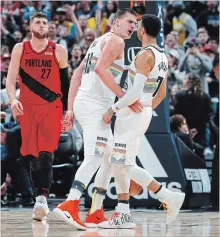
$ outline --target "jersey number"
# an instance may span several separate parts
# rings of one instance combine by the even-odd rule
[[[89,53],[86,61],[86,64],[84,73],[87,74],[90,72],[91,66],[91,60],[93,56],[93,53]]]
[[[157,87],[155,91],[152,96],[154,97],[157,93],[161,85],[164,78],[159,76],[158,77],[157,82],[159,82]]]
[[[44,79],[48,79],[49,75],[50,75],[51,69],[42,69],[42,73],[41,78]]]

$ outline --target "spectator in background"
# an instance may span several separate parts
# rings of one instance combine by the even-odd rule
[[[199,144],[194,142],[193,139],[197,133],[197,131],[195,128],[189,130],[186,120],[183,115],[177,114],[176,114],[170,117],[170,125],[171,131],[177,135],[185,144],[189,149],[197,154],[200,158],[204,158],[203,156],[204,148]]]
[[[92,30],[88,28],[87,28],[84,33],[84,37],[83,38],[79,43],[79,44],[82,49],[83,58],[85,56],[88,49],[92,43],[95,39],[96,38],[96,34],[95,34],[94,30]]]
[[[66,13],[66,9],[61,7],[60,7],[56,9],[56,13],[55,18],[57,20],[56,24],[59,26],[66,26],[67,28],[67,35],[73,34],[73,37],[76,38],[77,36],[76,37],[76,32],[75,27],[74,27],[72,22],[68,20],[67,21]]]
[[[30,179],[30,178],[21,157],[20,151],[21,143],[21,139],[20,126],[18,125],[8,130],[1,124],[1,146],[5,148],[5,154],[2,160],[1,159],[2,175],[2,180],[6,180],[5,179],[8,172],[11,176],[17,193],[22,193],[22,196],[17,198],[16,199],[15,201],[10,204],[14,205],[21,205],[19,204],[28,205],[32,205],[34,204],[33,197],[33,190],[31,186]]]
[[[74,71],[80,64],[82,60],[82,51],[79,45],[78,44],[74,44],[72,48],[71,55],[71,59],[69,60],[69,64]]]
[[[178,69],[179,59],[179,54],[177,50],[175,49],[171,49],[167,55],[168,61],[168,79],[167,84],[168,82],[168,88],[169,92],[173,85],[177,83],[180,84],[182,83],[184,75],[182,74],[184,73],[180,73]]]
[[[86,29],[88,24],[88,20],[87,16],[82,14],[82,15],[79,16],[79,24],[82,31],[84,34],[85,29]]]
[[[78,4],[77,16],[86,15],[87,19],[88,19],[95,15],[95,12],[97,7],[95,4],[92,8],[90,5],[90,2],[88,1],[80,1]]]
[[[1,58],[1,88],[4,89],[5,87],[6,79],[7,75],[10,62],[11,58],[11,55],[9,54],[4,54]]]
[[[197,38],[200,43],[204,48],[205,43],[206,45],[209,39],[209,36],[207,31],[205,30],[206,31],[202,31],[198,32],[197,37]]]
[[[219,42],[218,38],[211,37],[210,39],[209,37],[208,44],[213,52],[216,53],[218,53],[219,43]]]
[[[48,39],[56,43],[57,43],[57,42],[59,38],[56,36],[58,35],[57,30],[57,26],[55,22],[53,21],[51,21],[47,24],[49,24],[48,33]]]
[[[210,58],[211,60],[212,61],[213,61],[215,57],[215,53],[212,49],[210,45],[205,45],[203,49],[204,54]]]
[[[219,36],[219,14],[218,5],[218,1],[214,0],[207,0],[206,5],[207,6],[205,10],[199,14],[199,15],[196,20],[198,27],[204,27],[207,29],[210,36],[218,38]]]
[[[208,83],[206,80],[206,73],[210,73],[212,69],[212,59],[200,51],[199,42],[195,41],[197,40],[192,39],[192,40],[186,43],[187,50],[185,55],[180,62],[179,67],[180,72],[186,71],[185,72],[186,74],[191,73],[198,74],[200,79],[201,79],[202,85],[205,92],[208,93]]]
[[[179,32],[180,33],[179,44],[182,45],[187,38],[189,37],[196,36],[197,32],[197,25],[195,21],[190,15],[183,11],[185,7],[183,1],[174,1],[172,5],[173,7],[173,14],[174,16],[172,21],[173,25],[173,30],[175,30]],[[187,36],[188,33],[188,37]]]
[[[196,142],[206,147],[210,146],[206,138],[206,132],[207,126],[210,120],[212,115],[212,111],[211,102],[209,95],[202,90],[201,81],[199,75],[191,73],[186,76],[186,77],[183,83],[183,89],[176,93],[175,97],[175,101],[173,114],[182,114],[186,119],[189,129],[195,128],[199,132],[195,137],[195,142]]]
[[[116,12],[118,9],[117,3],[115,1],[109,0],[105,3],[105,6],[103,11],[104,15],[106,12],[106,16],[104,17],[109,18],[112,13],[116,13]]]

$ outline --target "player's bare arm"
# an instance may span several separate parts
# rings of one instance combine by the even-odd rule
[[[67,131],[73,127],[73,107],[74,101],[81,83],[82,76],[83,72],[83,67],[85,59],[81,62],[80,66],[75,70],[75,71],[72,76],[69,90],[68,97],[68,109],[65,116],[63,121],[62,132],[66,132]]]
[[[10,63],[7,77],[6,82],[6,88],[9,99],[11,106],[13,117],[15,118],[18,116],[23,114],[23,107],[21,103],[16,98],[16,81],[19,74],[20,62],[22,54],[23,48],[22,43],[19,43],[14,46],[11,56],[11,60]]]
[[[102,49],[102,52],[96,64],[95,71],[100,77],[103,82],[116,96],[120,98],[125,94],[121,88],[115,81],[113,76],[109,69],[113,62],[114,61],[120,58],[124,53],[124,40],[116,35],[112,35],[105,40],[104,45],[101,45]]]
[[[68,67],[68,54],[66,49],[61,45],[57,44],[56,47],[56,57],[58,61],[60,70],[60,73],[61,89],[63,97],[63,102],[64,110],[67,110],[67,102],[68,98],[69,84]]]
[[[156,109],[159,104],[165,99],[166,95],[167,79],[168,74],[167,73],[163,81],[157,94],[153,97],[152,104],[152,108],[153,110]]]
[[[117,102],[108,110],[108,112],[103,115],[103,118],[106,123],[109,123],[113,114],[117,111],[128,106],[132,104],[139,99],[140,95],[143,90],[145,82],[146,81],[148,76],[154,65],[154,61],[155,61],[153,53],[149,50],[145,50],[141,52],[140,52],[137,57],[135,62],[137,71],[134,79],[134,83],[132,89],[127,93]]]

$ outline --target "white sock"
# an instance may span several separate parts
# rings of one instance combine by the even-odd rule
[[[36,202],[47,203],[47,200],[45,196],[41,195],[40,195],[36,197]]]
[[[167,200],[172,192],[163,186],[162,187],[155,195],[157,196],[158,200],[162,201]]]
[[[67,200],[79,200],[82,194],[78,189],[72,188],[70,190],[69,196],[68,194]]]
[[[90,210],[90,214],[94,213],[95,211],[101,209],[103,202],[105,196],[100,194],[94,194],[92,201],[92,205]]]
[[[130,214],[130,211],[129,204],[122,203],[118,203],[116,211],[117,210],[119,212],[124,212],[128,214]]]

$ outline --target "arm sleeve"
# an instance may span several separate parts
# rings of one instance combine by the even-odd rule
[[[145,82],[147,79],[147,77],[145,75],[138,73],[135,75],[134,82],[134,83],[131,89],[117,102],[112,106],[113,111],[115,111],[115,112],[132,104],[139,99],[140,95],[143,90]]]
[[[68,76],[68,67],[60,69],[60,75],[61,85],[61,89],[63,97],[62,96],[64,110],[67,110],[68,97],[68,93],[70,84]]]

